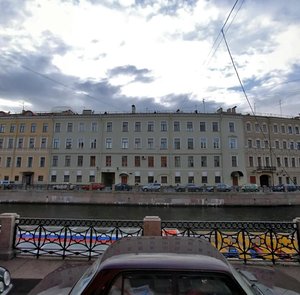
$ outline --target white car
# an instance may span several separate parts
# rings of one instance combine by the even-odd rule
[[[142,188],[142,191],[146,192],[149,191],[160,191],[161,187],[161,184],[159,183],[150,183],[146,185],[145,184]]]

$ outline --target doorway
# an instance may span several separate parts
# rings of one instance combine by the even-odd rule
[[[269,187],[270,185],[270,177],[267,175],[261,175],[260,178],[260,186],[265,186]]]

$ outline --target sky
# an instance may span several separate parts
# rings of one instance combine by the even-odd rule
[[[92,109],[95,113],[112,112],[130,112],[133,104],[138,112],[172,112],[178,110],[185,112],[215,112],[220,108],[226,109],[237,106],[237,112],[255,114],[286,116],[299,116],[300,109],[300,0],[294,0],[89,0],[0,0],[0,111],[19,113],[23,110],[38,112],[47,112],[69,110],[80,113],[85,109]]]

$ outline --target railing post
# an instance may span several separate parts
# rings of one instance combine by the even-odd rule
[[[146,216],[143,221],[144,223],[144,236],[161,236],[161,219],[157,216]]]
[[[0,259],[4,260],[8,260],[13,258],[15,256],[14,247],[14,239],[15,229],[16,219],[19,218],[19,215],[15,213],[3,213],[1,214],[0,215],[0,222],[1,226],[0,233]]]
[[[293,221],[295,224],[296,222],[297,237],[298,253],[300,253],[300,217],[296,217]]]

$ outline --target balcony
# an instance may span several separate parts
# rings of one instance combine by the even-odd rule
[[[257,166],[256,169],[258,173],[258,171],[261,172],[274,172],[276,171],[276,167],[274,166]]]

